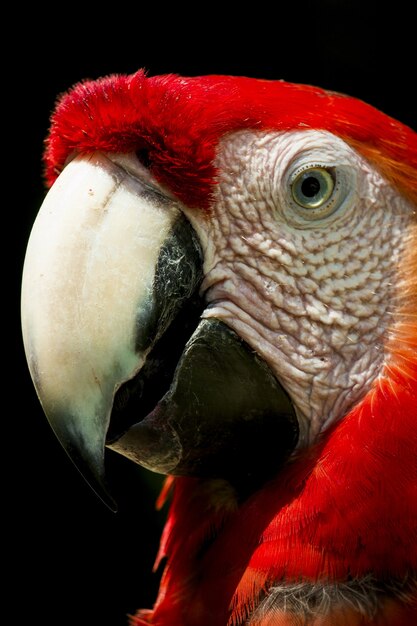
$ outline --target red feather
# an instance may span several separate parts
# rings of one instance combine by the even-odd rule
[[[382,379],[364,401],[329,432],[315,449],[306,451],[272,481],[235,511],[215,511],[216,497],[206,495],[203,482],[190,479],[177,479],[174,499],[163,542],[164,552],[169,558],[152,623],[162,626],[224,626],[228,623],[242,624],[257,603],[263,591],[276,581],[322,580],[326,582],[364,576],[371,571],[377,577],[402,577],[406,571],[417,571],[417,414],[417,367],[413,390],[395,382]],[[362,618],[346,624],[386,623],[383,621],[367,622]],[[411,621],[385,622],[409,625]],[[413,610],[405,605],[402,610],[408,614]],[[294,622],[282,620],[285,625]]]
[[[114,76],[78,84],[61,99],[53,116],[45,157],[47,181],[51,184],[62,169],[68,156],[75,151],[95,151],[127,152],[134,150],[147,150],[154,175],[189,206],[208,207],[216,171],[211,163],[220,138],[228,132],[246,128],[283,130],[310,128],[330,130],[351,142],[382,170],[405,193],[417,200],[417,137],[412,130],[359,100],[310,86],[292,84],[281,81],[266,81],[243,77],[213,76],[186,78],[170,75],[147,78],[142,70],[130,76]]]

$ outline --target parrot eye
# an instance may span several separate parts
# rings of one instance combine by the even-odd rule
[[[315,167],[306,167],[296,172],[290,184],[292,196],[293,200],[301,207],[308,210],[302,214],[309,219],[315,219],[323,217],[332,212],[333,204],[331,200],[336,185],[335,176],[331,168]]]

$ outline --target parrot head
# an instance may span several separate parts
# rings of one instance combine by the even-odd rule
[[[151,77],[139,72],[131,76],[114,76],[78,84],[60,99],[53,117],[45,154],[46,176],[50,188],[34,225],[25,258],[22,293],[22,319],[25,348],[31,375],[46,416],[67,453],[99,495],[112,506],[105,484],[105,449],[111,449],[158,473],[226,479],[244,496],[278,472],[288,459],[317,442],[394,371],[415,389],[417,324],[412,312],[416,305],[416,247],[417,139],[413,131],[359,100],[308,86],[238,77],[214,76],[187,78],[172,75]]]

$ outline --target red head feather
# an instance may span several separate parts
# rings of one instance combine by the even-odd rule
[[[142,70],[130,76],[114,76],[78,84],[61,99],[54,114],[45,157],[47,181],[52,184],[71,152],[99,150],[117,152],[146,150],[155,176],[189,206],[208,206],[215,173],[212,162],[220,137],[229,132],[245,128],[282,130],[310,128],[331,131],[353,144],[382,170],[403,192],[417,200],[417,135],[407,127],[359,100],[310,86],[292,84],[281,81],[268,81],[242,77],[210,76],[190,78],[168,75],[147,78]]]

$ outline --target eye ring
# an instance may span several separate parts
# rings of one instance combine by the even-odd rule
[[[320,209],[326,205],[327,206],[332,196],[336,186],[336,182],[334,173],[331,168],[312,166],[313,167],[304,168],[300,171],[296,172],[291,182],[291,192],[293,200],[303,209],[310,210],[315,214]]]

